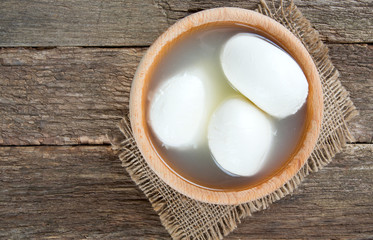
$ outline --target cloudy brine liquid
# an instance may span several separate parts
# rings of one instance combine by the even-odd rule
[[[214,84],[214,91],[208,93],[213,100],[212,106],[207,113],[210,117],[214,111],[222,102],[228,98],[236,96],[243,96],[231,86],[222,69],[219,58],[221,48],[226,41],[237,33],[246,32],[258,34],[253,30],[241,25],[221,26],[217,25],[204,28],[193,33],[182,39],[170,48],[155,68],[151,82],[148,88],[148,95],[146,115],[148,121],[149,137],[155,150],[161,158],[173,171],[186,180],[199,186],[212,189],[241,189],[255,184],[269,176],[283,165],[283,164],[291,155],[294,151],[302,135],[303,131],[306,113],[306,103],[294,114],[280,120],[268,115],[274,123],[273,138],[270,151],[266,157],[265,163],[259,172],[253,176],[247,177],[234,175],[227,172],[218,166],[212,155],[208,145],[207,134],[207,126],[203,129],[204,133],[205,139],[194,148],[180,149],[172,147],[167,147],[158,139],[151,126],[149,118],[149,107],[155,92],[163,82],[187,68],[191,66],[196,66],[204,68],[211,78]]]

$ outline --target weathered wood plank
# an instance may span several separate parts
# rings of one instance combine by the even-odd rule
[[[89,143],[100,144],[107,141],[105,135],[109,129],[115,128],[116,123],[128,108],[128,100],[131,81],[137,65],[145,50],[141,49],[61,48],[48,49],[42,50],[13,48],[15,49],[2,49],[0,53],[0,102],[1,128],[0,144],[10,145],[69,144]]]
[[[252,218],[246,219],[240,226],[228,239],[349,239],[369,239],[373,237],[373,193],[372,189],[373,177],[373,144],[367,144],[365,145],[349,145],[342,153],[337,155],[329,165],[319,172],[307,177],[298,190],[292,195],[270,206],[270,209],[254,214]]]
[[[0,52],[0,115],[2,119],[0,123],[0,145],[60,145],[85,143],[92,144],[109,143],[104,134],[116,127],[118,121],[127,109],[128,98],[131,81],[137,65],[145,51],[144,48],[65,48],[40,49],[30,48],[25,49],[17,48],[2,48]],[[373,95],[373,47],[368,45],[331,44],[331,55],[336,67],[341,70],[341,81],[351,93],[352,98],[362,114],[351,122],[351,131],[359,142],[372,142],[373,130],[373,107],[371,103]]]
[[[342,1],[334,0],[330,1],[324,0],[310,1],[294,0],[295,3],[305,16],[321,34],[324,40],[332,42],[356,43],[361,42],[372,42],[373,38],[373,21],[372,16],[373,2],[369,0],[357,1],[352,0],[346,1]],[[215,7],[239,7],[249,9],[255,9],[256,1],[246,1],[242,0],[228,1],[211,0],[205,1],[194,1],[190,0],[181,2],[176,0],[159,0],[158,3],[163,9],[167,17],[172,20],[181,18],[185,16],[184,12],[194,12]],[[272,4],[270,0],[266,3]]]
[[[250,1],[241,0],[229,1],[212,0],[204,1],[195,1],[189,0],[185,1],[165,0],[124,1],[120,0],[110,1],[95,0],[89,1],[83,0],[75,1],[71,0],[58,2],[52,0],[38,1],[2,0],[0,4],[0,46],[138,46],[149,45],[169,26],[177,20],[199,10],[225,6],[240,7],[255,10],[260,0]],[[335,42],[373,42],[373,20],[371,16],[373,7],[373,2],[369,0],[329,1],[324,0],[310,1],[295,0],[295,2],[304,14],[320,32],[325,40]]]
[[[120,45],[127,46],[149,45],[163,31],[169,26],[166,18],[159,8],[152,0],[134,1],[128,1],[116,0],[112,1],[96,0],[80,0],[56,1],[52,0],[42,1],[38,1],[34,0],[25,2],[17,0],[5,0],[0,2],[0,46],[116,46]]]
[[[355,117],[349,124],[352,134],[354,135],[357,142],[373,143],[373,74],[373,45],[351,45],[347,44],[341,45],[335,44],[337,45],[329,45],[331,58],[333,63],[340,72],[340,79],[342,83],[350,93],[351,98],[360,112],[360,115]]]
[[[0,239],[37,239],[58,237],[76,239],[91,238],[130,239],[168,237],[167,233],[160,223],[157,215],[153,210],[143,194],[135,186],[120,164],[118,159],[107,146],[99,147],[4,147],[0,149]]]
[[[161,225],[157,216],[144,196],[131,181],[108,146],[87,146],[65,147],[38,146],[40,147],[0,147],[0,238],[8,239],[53,238],[53,237],[79,239],[83,238],[106,239],[169,239],[168,235]],[[373,180],[373,145],[368,144],[362,145],[348,145],[342,154],[337,155],[333,162],[323,170],[318,173],[308,177],[298,190],[291,196],[274,204],[267,210],[254,214],[253,218],[246,219],[234,233],[226,239],[323,238],[368,238],[373,236],[373,204],[371,200],[373,196],[372,186]]]

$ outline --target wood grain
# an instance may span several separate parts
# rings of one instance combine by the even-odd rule
[[[350,93],[350,96],[360,113],[360,115],[356,117],[349,123],[350,129],[357,142],[373,143],[373,73],[373,45],[364,44],[360,45],[354,44],[355,45],[346,44],[342,45],[336,44],[329,45],[330,51],[330,56],[333,63],[340,72],[340,79],[342,83]]]
[[[41,1],[34,0],[25,2],[17,0],[5,0],[0,2],[0,46],[119,46],[117,45],[129,46],[148,45],[169,26],[166,18],[157,5],[152,0],[134,1],[128,1],[116,0],[112,1],[96,0],[79,0],[55,1],[53,0]]]
[[[365,145],[348,145],[346,149],[335,157],[331,163],[318,173],[307,177],[306,179],[298,189],[292,196],[288,196],[273,205],[267,210],[254,214],[252,218],[248,218],[226,239],[369,239],[373,238],[373,219],[372,215],[373,211],[373,193],[372,189],[373,177],[373,162],[371,157],[373,153],[373,145],[367,144]]]
[[[176,21],[192,13],[209,8],[226,6],[239,7],[255,10],[260,0],[251,1],[241,0],[229,1],[214,0],[200,1],[186,0],[188,1],[162,0],[125,1],[119,0],[110,1],[96,0],[69,0],[60,2],[51,0],[40,1],[34,0],[25,2],[18,0],[2,0],[0,4],[0,46],[112,46],[146,46],[151,44],[165,29]],[[369,0],[351,0],[347,1],[331,0],[304,1],[296,0],[295,3],[321,34],[324,40],[332,42],[354,43],[359,42],[373,42],[373,23],[372,12],[373,2]]]
[[[0,145],[49,145],[94,144],[109,143],[105,134],[116,127],[117,122],[127,110],[130,85],[138,63],[145,52],[146,48],[52,48],[48,49],[28,48],[2,48],[0,52],[0,114],[2,118],[0,122]],[[373,107],[371,103],[373,98],[373,45],[330,44],[330,54],[335,65],[341,72],[341,80],[343,84],[350,92],[353,100],[360,111],[360,116],[355,118],[350,124],[352,132],[358,142],[367,142],[372,143],[373,133]]]
[[[121,166],[118,159],[107,146],[99,147],[6,147],[0,148],[0,235],[0,239],[60,238],[81,239],[85,238],[106,239],[124,238],[129,239],[157,237],[168,237],[167,231],[161,226],[158,217],[143,194],[137,188]]]
[[[87,239],[170,239],[146,198],[134,184],[121,166],[119,161],[108,146],[79,146],[73,147],[51,146],[39,146],[35,147],[0,147],[0,238],[5,239],[56,238]],[[238,229],[226,239],[236,239],[313,238],[369,238],[373,236],[372,202],[373,160],[370,156],[373,152],[373,145],[365,144],[347,145],[343,153],[336,156],[332,163],[318,173],[308,177],[294,194],[274,204],[268,209],[244,220]]]
[[[2,115],[0,144],[10,145],[69,144],[96,144],[109,143],[105,135],[109,129],[115,128],[118,121],[128,108],[129,91],[132,78],[138,63],[145,49],[122,49],[78,48],[28,49],[14,48],[5,48],[0,51],[0,115]]]

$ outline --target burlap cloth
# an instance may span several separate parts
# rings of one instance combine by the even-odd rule
[[[331,62],[328,55],[328,49],[321,41],[318,33],[292,2],[286,3],[281,1],[277,4],[272,2],[268,4],[263,0],[258,7],[257,11],[274,19],[282,24],[300,39],[314,60],[320,75],[324,98],[324,108],[322,128],[317,144],[308,160],[295,177],[278,190],[260,199],[239,205],[219,205],[203,203],[189,198],[177,192],[164,183],[149,167],[139,151],[137,147],[131,132],[128,116],[124,117],[118,126],[123,134],[119,142],[118,137],[110,136],[113,143],[113,149],[116,150],[123,165],[133,180],[145,194],[160,217],[162,223],[174,239],[221,239],[235,229],[243,217],[249,216],[254,212],[264,210],[272,203],[293,192],[306,176],[317,171],[330,162],[335,154],[340,152],[347,140],[353,141],[346,124],[357,112],[345,89],[341,84],[338,78],[339,74]]]

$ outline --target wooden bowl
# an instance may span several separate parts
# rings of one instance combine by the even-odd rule
[[[209,203],[220,204],[240,204],[263,197],[281,187],[299,171],[310,155],[316,143],[319,133],[322,120],[323,104],[321,84],[317,70],[310,55],[297,37],[280,24],[272,19],[256,12],[237,8],[215,8],[193,14],[177,22],[159,37],[148,50],[139,65],[132,84],[130,99],[130,119],[134,137],[141,152],[152,170],[166,183],[177,191],[194,199]],[[295,59],[302,69],[309,83],[309,91],[307,100],[306,121],[303,134],[295,150],[289,159],[275,172],[255,185],[241,190],[212,190],[198,186],[181,178],[161,160],[153,146],[149,137],[146,118],[146,109],[147,89],[152,78],[152,73],[162,57],[173,44],[192,32],[214,24],[241,24],[257,30],[265,34],[274,40]]]

